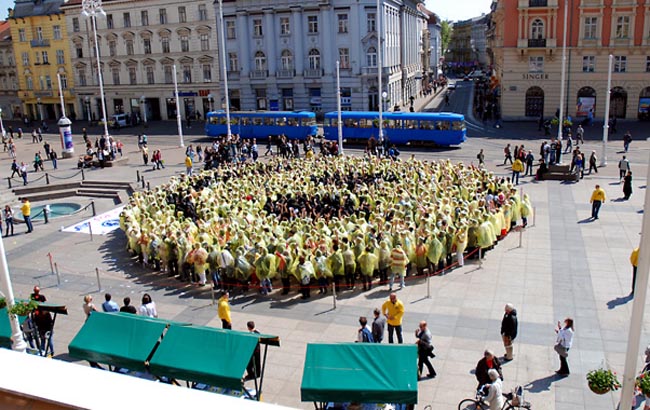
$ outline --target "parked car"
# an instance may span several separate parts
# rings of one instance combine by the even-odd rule
[[[128,118],[127,114],[114,114],[111,118],[109,122],[109,125],[114,128],[120,128],[128,126],[127,119]]]
[[[455,90],[456,88],[456,82],[452,82],[450,81],[447,86],[448,90]]]

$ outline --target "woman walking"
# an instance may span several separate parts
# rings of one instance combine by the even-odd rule
[[[11,231],[11,236],[15,235],[14,234],[13,212],[10,206],[6,204],[3,214],[6,227],[6,232],[5,236],[9,236],[9,232]]]
[[[632,193],[632,172],[628,171],[624,178],[623,185],[624,200],[628,200],[629,199]]]
[[[139,311],[140,315],[150,317],[157,318],[158,316],[155,303],[152,301],[151,296],[147,293],[145,293],[142,298],[142,305]]]
[[[568,376],[570,372],[567,360],[568,354],[571,347],[574,334],[574,322],[572,318],[566,318],[564,321],[564,327],[558,320],[556,332],[557,334],[555,349],[559,356],[560,364],[560,369],[556,373],[560,376]]]

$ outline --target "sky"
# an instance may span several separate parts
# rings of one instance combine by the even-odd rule
[[[426,0],[425,4],[428,9],[434,12],[444,20],[458,21],[459,20],[465,20],[470,18],[479,16],[483,13],[487,14],[489,13],[492,0],[458,0],[454,1],[446,0]],[[6,1],[8,0],[0,0],[0,3]]]
[[[7,9],[9,8],[13,8],[14,2],[13,0],[0,0],[0,20],[6,20],[6,19],[8,15]]]

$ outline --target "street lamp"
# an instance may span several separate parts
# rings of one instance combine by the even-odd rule
[[[85,96],[84,101],[87,108],[87,116],[88,122],[90,125],[91,121],[91,107],[90,98],[89,96]]]
[[[213,105],[214,99],[214,97],[211,93],[207,95],[207,97],[209,104],[209,109],[211,112],[214,111]]]
[[[2,116],[2,108],[0,108],[0,130],[3,138],[6,137],[6,133],[5,129],[3,125]]]
[[[106,14],[102,7],[102,0],[82,0],[82,14],[87,17],[91,17],[91,23],[93,31],[97,69],[98,81],[100,88],[100,92],[104,129],[104,135],[107,139],[109,137],[105,101],[103,82],[101,71],[97,32],[96,18],[98,13],[105,16]]]
[[[144,128],[147,128],[147,116],[146,103],[146,99],[144,95],[140,97],[140,104],[142,105],[143,119]]]
[[[180,109],[179,94],[178,90],[177,77],[177,73],[176,64],[173,67],[174,91],[175,102],[176,108],[176,112],[177,128],[180,141],[180,147],[185,147],[184,142],[182,128],[182,123]]]

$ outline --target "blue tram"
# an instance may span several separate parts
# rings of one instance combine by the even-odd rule
[[[303,140],[309,135],[318,135],[315,113],[304,111],[250,111],[248,112],[230,112],[231,133],[238,134],[243,138],[266,138],[283,134],[289,138]],[[225,110],[206,113],[205,134],[210,137],[227,136],[226,115]]]

